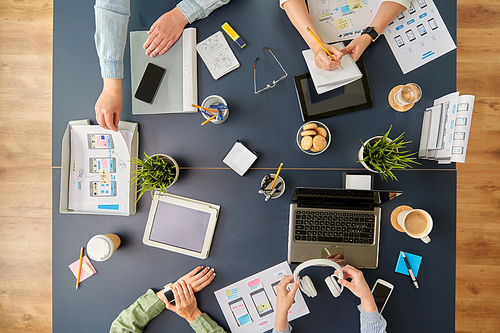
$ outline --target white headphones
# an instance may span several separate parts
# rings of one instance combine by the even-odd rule
[[[300,281],[299,287],[303,293],[309,297],[313,297],[317,296],[317,292],[313,284],[311,279],[307,276],[305,276],[300,279],[298,277],[300,271],[308,267],[313,266],[329,266],[335,268],[338,272],[338,277],[333,274],[326,277],[325,282],[333,296],[336,297],[340,296],[345,286],[339,284],[335,278],[339,279],[343,279],[343,273],[340,265],[330,260],[326,259],[313,259],[304,262],[297,266],[294,272],[294,281]]]

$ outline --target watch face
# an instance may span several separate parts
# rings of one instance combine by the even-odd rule
[[[170,289],[169,289],[164,292],[164,295],[168,302],[172,304],[173,305],[175,305],[175,297],[172,290]]]

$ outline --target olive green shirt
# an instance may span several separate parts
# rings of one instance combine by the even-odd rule
[[[141,333],[150,321],[166,309],[165,305],[150,288],[145,294],[140,297],[130,306],[126,309],[122,311],[119,315],[113,322],[110,329],[110,333]],[[205,313],[204,313],[189,324],[196,333],[226,333],[225,330],[214,321]]]

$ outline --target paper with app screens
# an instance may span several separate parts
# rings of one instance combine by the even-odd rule
[[[215,291],[215,295],[232,333],[247,333],[264,332],[272,329],[274,326],[276,306],[276,286],[283,276],[293,274],[287,262],[283,262],[279,264],[239,281],[219,290]],[[308,308],[300,291],[297,291],[294,302],[289,312],[288,317],[289,321],[293,320],[309,313]]]
[[[74,125],[71,129],[71,160],[68,208],[75,211],[94,212],[111,212],[124,213],[128,211],[130,184],[129,186],[131,149],[132,131],[122,130],[116,132],[104,129],[96,125]]]

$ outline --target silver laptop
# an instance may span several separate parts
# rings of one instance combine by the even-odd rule
[[[310,259],[325,258],[329,256],[342,265],[348,264],[360,268],[377,268],[378,260],[381,210],[380,206],[386,202],[402,194],[402,191],[360,190],[297,187],[295,191],[290,205],[289,220],[288,249],[288,263],[297,264]]]

